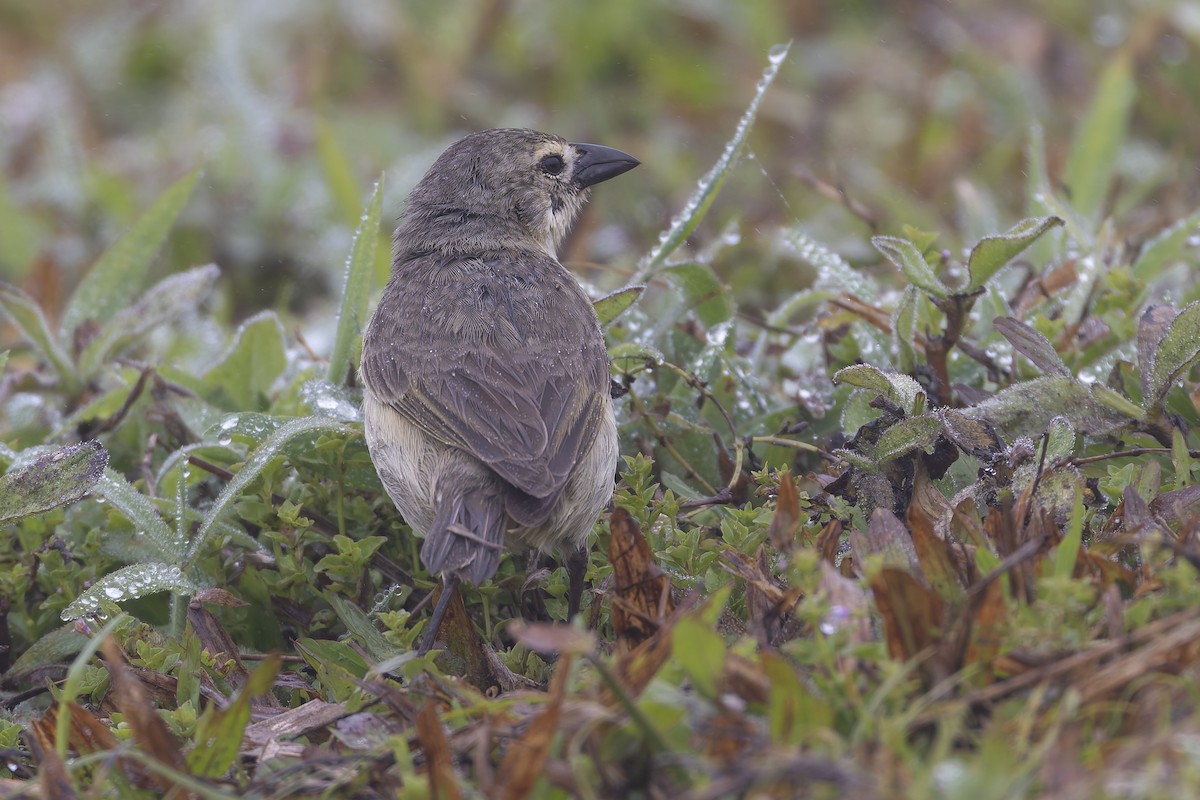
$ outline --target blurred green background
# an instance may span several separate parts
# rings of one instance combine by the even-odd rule
[[[794,226],[860,264],[877,264],[867,238],[908,224],[972,237],[1005,229],[1025,213],[1025,158],[1031,129],[1042,129],[1051,177],[1060,175],[1072,132],[1085,110],[1101,68],[1115,57],[1132,58],[1139,83],[1130,139],[1117,164],[1124,229],[1114,233],[1134,241],[1197,205],[1199,184],[1194,144],[1200,137],[1200,3],[1179,1],[927,2],[720,2],[716,0],[557,2],[525,0],[100,2],[4,0],[0,3],[0,278],[20,284],[54,315],[88,266],[164,188],[199,164],[206,172],[151,277],[212,261],[223,269],[218,311],[234,323],[265,307],[289,314],[316,348],[331,337],[336,295],[353,226],[373,180],[386,171],[385,228],[400,213],[406,192],[446,144],[467,131],[496,126],[528,126],[627,149],[645,166],[602,189],[563,255],[584,278],[604,289],[620,285],[718,155],[753,93],[771,46],[794,39],[791,55],[765,101],[745,156],[690,244],[697,249],[736,230],[741,244],[724,250],[715,263],[748,316],[810,282],[809,267],[784,246],[779,230]],[[0,349],[16,340],[0,332]]]

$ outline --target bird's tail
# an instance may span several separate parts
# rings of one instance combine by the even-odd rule
[[[497,571],[504,542],[504,534],[508,521],[503,499],[490,487],[477,487],[454,493],[439,505],[421,548],[421,560],[430,572],[436,574],[451,574],[475,584],[483,583]]]

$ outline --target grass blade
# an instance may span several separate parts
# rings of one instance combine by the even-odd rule
[[[357,364],[362,332],[366,323],[379,234],[384,180],[382,176],[375,184],[372,195],[360,219],[346,263],[337,328],[327,378],[332,383],[342,386],[350,372]]]
[[[1094,219],[1101,208],[1107,194],[1117,157],[1125,139],[1130,114],[1136,94],[1136,90],[1130,58],[1127,54],[1122,54],[1112,61],[1102,73],[1086,115],[1075,134],[1064,174],[1064,181],[1070,192],[1071,204],[1083,217]]]
[[[79,284],[68,303],[61,322],[61,331],[68,337],[87,318],[105,322],[122,308],[140,291],[151,261],[161,247],[176,219],[189,198],[201,174],[201,170],[195,170],[168,188],[150,207],[97,261]]]
[[[259,447],[227,485],[208,510],[203,521],[190,546],[185,563],[190,563],[200,551],[203,545],[212,533],[218,520],[270,463],[292,440],[304,435],[317,432],[336,432],[345,430],[345,426],[337,420],[319,416],[309,416],[296,419],[283,425]]]
[[[771,48],[769,63],[758,83],[756,93],[720,157],[699,183],[684,207],[661,236],[657,245],[643,258],[628,285],[644,284],[650,276],[656,273],[670,255],[680,247],[703,219],[727,176],[737,161],[766,91],[774,80],[790,49],[791,42]]]

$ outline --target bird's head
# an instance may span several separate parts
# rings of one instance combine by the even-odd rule
[[[587,200],[590,186],[629,171],[641,162],[626,153],[606,146],[568,142],[561,137],[525,129],[493,129],[474,133],[452,144],[438,159],[413,190],[397,239],[408,246],[479,251],[498,246],[537,246],[553,257],[575,218]]]

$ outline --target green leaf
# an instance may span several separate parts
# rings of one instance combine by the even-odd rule
[[[347,259],[342,289],[342,297],[335,339],[326,378],[332,383],[342,385],[357,365],[362,341],[362,333],[367,321],[372,279],[379,236],[384,179],[382,175],[375,184],[372,195],[363,212],[354,236],[350,254]]]
[[[96,493],[133,524],[138,531],[147,536],[162,555],[163,560],[181,560],[184,554],[184,542],[178,541],[175,534],[163,519],[150,499],[135,488],[119,473],[111,469],[106,469],[97,484]]]
[[[1090,392],[1093,398],[1105,407],[1133,420],[1142,419],[1145,415],[1143,409],[1130,401],[1122,395],[1103,384],[1097,383],[1091,385]]]
[[[659,242],[641,261],[629,285],[644,284],[686,240],[703,219],[726,178],[736,163],[753,124],[764,95],[774,80],[790,49],[790,41],[786,46],[773,46],[769,58],[769,64],[757,86],[756,93],[721,155],[707,174],[701,179],[691,197],[660,238]]]
[[[885,431],[877,442],[874,455],[877,463],[881,464],[910,452],[915,449],[929,450],[943,431],[942,421],[932,413],[900,420]]]
[[[660,271],[683,296],[686,307],[694,311],[701,322],[707,327],[712,327],[726,321],[733,316],[735,308],[731,291],[716,275],[709,266],[696,262],[689,262],[664,268]]]
[[[1195,301],[1184,308],[1170,323],[1155,352],[1146,394],[1146,405],[1149,409],[1158,405],[1176,380],[1200,358],[1200,301]]]
[[[195,170],[168,188],[134,224],[106,251],[83,278],[68,303],[61,322],[61,330],[68,338],[84,320],[107,321],[140,291],[151,261],[157,253],[190,196],[201,174],[201,170]]]
[[[49,363],[62,381],[70,387],[74,387],[78,381],[74,365],[70,356],[60,345],[57,339],[50,329],[42,310],[30,296],[20,289],[5,282],[0,282],[0,308],[21,333],[23,338]]]
[[[233,477],[210,507],[188,550],[187,561],[192,562],[214,530],[219,519],[276,457],[281,455],[284,448],[293,440],[301,436],[317,433],[339,433],[348,430],[339,422],[322,416],[309,416],[296,419],[281,426],[263,443],[245,463],[241,470]]]
[[[220,272],[216,265],[210,264],[167,277],[150,290],[133,305],[120,311],[108,321],[88,344],[79,358],[81,374],[85,379],[94,375],[112,355],[128,344],[162,324],[175,321],[197,307],[210,292]]]
[[[60,615],[65,620],[81,619],[99,613],[105,605],[127,601],[162,592],[168,592],[180,596],[191,596],[197,593],[201,587],[185,577],[180,567],[172,564],[151,563],[126,566],[107,574],[80,594]]]
[[[1061,218],[1054,216],[1024,219],[1009,230],[1002,234],[982,238],[972,249],[968,262],[968,279],[963,291],[970,292],[983,287],[993,275],[1045,233],[1053,228],[1065,224]]]
[[[1074,501],[1066,534],[1058,546],[1055,556],[1054,574],[1061,578],[1069,578],[1073,576],[1079,551],[1081,547],[1084,518],[1083,492],[1077,489],[1074,494]]]
[[[945,299],[951,292],[942,282],[914,244],[905,239],[888,236],[874,236],[871,240],[872,244],[890,261],[899,268],[909,283],[938,299]]]
[[[698,692],[706,698],[715,698],[718,683],[723,672],[726,654],[726,644],[723,637],[702,620],[694,616],[688,616],[678,621],[673,632],[673,646],[674,658],[681,666]]]
[[[664,358],[662,352],[651,346],[636,342],[623,342],[609,348],[609,356],[614,368],[622,372],[630,370],[635,366],[640,366],[645,363],[657,364],[662,362]]]
[[[78,653],[89,642],[90,637],[78,631],[73,622],[55,629],[39,637],[29,647],[4,674],[4,681],[13,682],[36,671],[42,670],[48,666],[61,663],[65,659]]]
[[[1164,228],[1144,245],[1132,267],[1132,274],[1137,280],[1154,281],[1167,265],[1179,258],[1188,239],[1200,226],[1200,209]]]
[[[187,755],[187,764],[192,774],[208,778],[218,778],[230,769],[238,755],[246,727],[250,720],[252,698],[268,694],[272,690],[275,678],[281,665],[281,657],[277,652],[267,656],[248,677],[247,681],[230,704],[219,710],[215,704],[209,705],[197,723],[192,750]]]
[[[16,519],[75,502],[87,494],[100,479],[107,465],[108,454],[98,442],[92,441],[59,448],[39,455],[30,463],[16,468],[0,477],[0,522]]]
[[[774,744],[785,746],[801,745],[808,734],[828,729],[833,722],[833,709],[829,703],[815,696],[798,676],[794,667],[784,658],[775,652],[765,650],[761,654],[762,665],[769,681],[767,708],[768,729]]]
[[[911,373],[916,367],[916,354],[914,346],[917,329],[917,302],[919,298],[918,290],[912,286],[906,287],[897,304],[892,322],[893,332],[893,341],[896,351],[898,369],[904,373]]]
[[[618,290],[594,301],[593,306],[601,326],[607,326],[639,299],[646,287],[642,285],[634,285]]]
[[[1123,51],[1104,69],[1093,95],[1091,103],[1082,123],[1075,133],[1062,180],[1068,188],[1072,205],[1085,217],[1094,219],[1107,195],[1118,153],[1125,140],[1130,113],[1137,91],[1129,54]]]
[[[839,370],[832,379],[835,384],[844,383],[874,392],[898,406],[907,414],[913,413],[917,406],[919,398],[924,395],[924,390],[918,382],[907,375],[893,372],[885,372],[868,364],[857,364]]]
[[[367,614],[359,607],[344,597],[333,592],[326,592],[324,596],[354,641],[363,647],[367,655],[376,663],[386,661],[400,653],[401,649],[387,641]]]
[[[997,317],[993,322],[993,327],[1013,345],[1014,349],[1027,357],[1031,362],[1045,373],[1066,376],[1071,375],[1069,370],[1049,340],[1038,331],[1020,321],[1010,317]]]
[[[1175,483],[1177,487],[1184,487],[1192,484],[1192,472],[1195,465],[1185,437],[1179,428],[1174,428],[1172,432],[1172,458],[1175,474]]]
[[[207,398],[228,410],[247,411],[266,407],[269,389],[286,366],[286,352],[282,326],[274,313],[269,311],[254,315],[238,329],[233,343],[222,360],[202,376]]]

